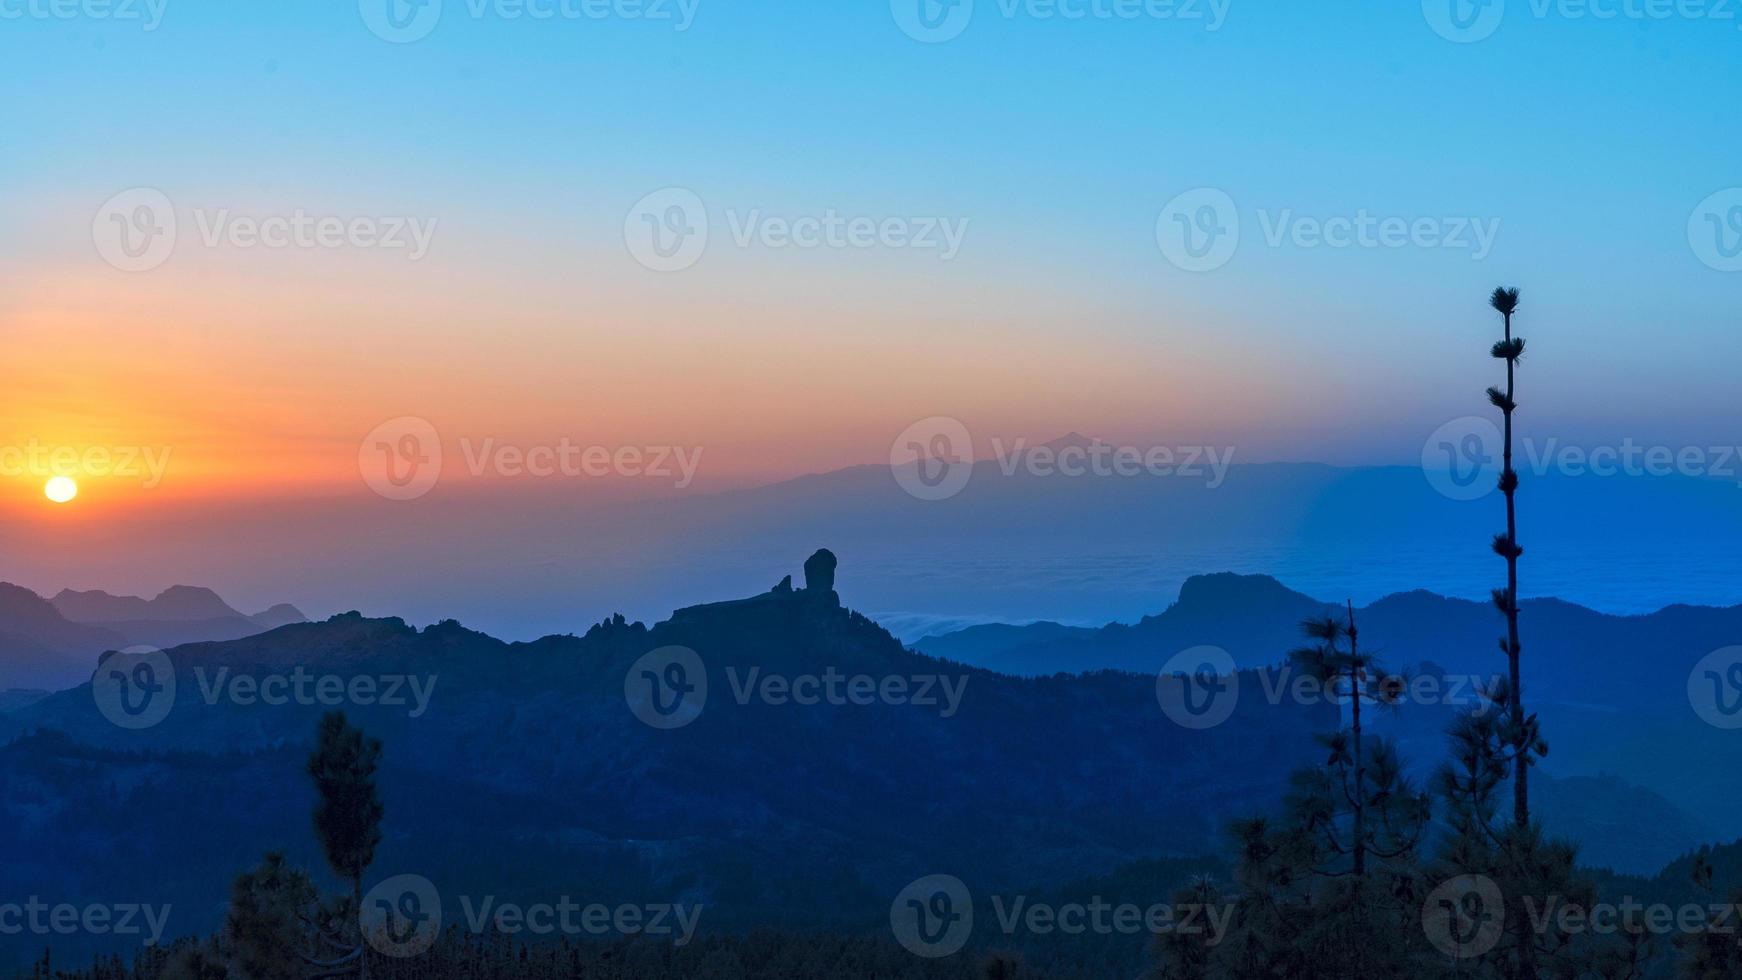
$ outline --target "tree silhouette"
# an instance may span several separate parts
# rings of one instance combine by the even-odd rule
[[[1596,894],[1594,886],[1576,872],[1577,849],[1568,842],[1548,838],[1541,826],[1532,823],[1529,805],[1529,768],[1549,751],[1536,716],[1526,712],[1522,698],[1517,565],[1523,550],[1518,544],[1516,498],[1519,479],[1512,464],[1517,365],[1525,350],[1525,340],[1513,335],[1512,322],[1520,301],[1517,289],[1495,289],[1489,304],[1504,317],[1504,337],[1492,346],[1492,356],[1507,363],[1506,389],[1489,388],[1488,400],[1502,411],[1504,423],[1503,465],[1498,484],[1506,500],[1507,530],[1493,539],[1492,549],[1507,561],[1507,586],[1493,591],[1493,601],[1507,619],[1507,635],[1499,643],[1508,660],[1508,676],[1483,690],[1484,705],[1459,717],[1450,730],[1451,756],[1438,775],[1450,833],[1434,870],[1441,882],[1472,875],[1491,881],[1505,903],[1505,935],[1489,950],[1461,965],[1475,975],[1537,980],[1540,962],[1553,976],[1626,976],[1645,950],[1632,938],[1621,946],[1599,946],[1566,930],[1561,919],[1534,922],[1528,910],[1557,901],[1588,908]],[[1500,819],[1501,790],[1509,778],[1513,786],[1511,819]]]
[[[381,837],[382,806],[378,797],[374,780],[382,745],[378,740],[366,738],[361,730],[351,727],[342,712],[328,712],[319,722],[317,747],[308,761],[307,770],[314,782],[319,796],[312,820],[330,869],[351,886],[350,918],[354,920],[361,913],[363,876],[372,861]],[[357,932],[357,960],[361,977],[368,977],[368,958],[363,948],[360,923]]]
[[[1504,337],[1491,348],[1492,356],[1505,361],[1507,372],[1506,389],[1491,387],[1487,392],[1490,402],[1503,412],[1503,463],[1498,485],[1505,498],[1507,526],[1504,534],[1495,536],[1491,548],[1507,562],[1507,586],[1493,592],[1494,602],[1507,619],[1507,637],[1500,643],[1508,659],[1508,683],[1504,704],[1508,725],[1504,734],[1512,747],[1514,791],[1514,823],[1522,830],[1530,825],[1528,779],[1532,753],[1546,754],[1546,746],[1540,739],[1536,716],[1526,714],[1522,698],[1520,659],[1518,560],[1524,551],[1518,543],[1516,497],[1519,481],[1513,462],[1514,414],[1516,410],[1516,367],[1525,350],[1525,339],[1513,335],[1512,320],[1520,302],[1518,289],[1501,287],[1494,290],[1489,304],[1504,317]]]
[[[1397,705],[1399,689],[1370,653],[1362,652],[1351,602],[1343,622],[1331,615],[1306,621],[1300,628],[1311,644],[1290,653],[1289,660],[1329,695],[1350,705],[1351,727],[1318,737],[1328,754],[1323,764],[1294,773],[1281,819],[1255,818],[1237,822],[1230,828],[1236,843],[1235,895],[1226,900],[1211,884],[1200,882],[1175,900],[1208,903],[1232,902],[1230,934],[1217,944],[1200,935],[1165,936],[1156,943],[1157,978],[1354,977],[1407,976],[1427,945],[1420,927],[1420,869],[1417,849],[1432,815],[1431,798],[1411,785],[1395,746],[1364,731],[1362,707]]]
[[[1689,980],[1719,980],[1723,978],[1742,976],[1742,944],[1736,940],[1734,927],[1701,930],[1682,934],[1676,941],[1684,956],[1681,965],[1681,975]],[[1710,846],[1704,846],[1694,856],[1690,877],[1693,884],[1698,890],[1713,899],[1717,897],[1714,881],[1715,873]],[[1731,909],[1742,909],[1742,888],[1738,888],[1730,897]]]
[[[995,953],[987,958],[981,965],[981,980],[1017,980],[1021,973],[1020,963],[1012,956],[1000,953]]]
[[[1305,827],[1321,837],[1329,854],[1350,856],[1351,873],[1359,880],[1367,877],[1368,855],[1378,844],[1368,824],[1368,811],[1375,806],[1398,807],[1400,812],[1383,814],[1392,839],[1379,853],[1382,858],[1395,857],[1418,842],[1428,814],[1426,797],[1406,788],[1392,746],[1368,739],[1364,734],[1362,708],[1367,705],[1396,706],[1398,690],[1372,655],[1360,652],[1358,629],[1351,602],[1347,603],[1345,623],[1329,616],[1304,622],[1300,629],[1315,644],[1291,652],[1290,661],[1334,696],[1349,701],[1351,728],[1318,739],[1331,752],[1324,767],[1296,775],[1294,805]],[[1338,817],[1347,814],[1352,825],[1345,837],[1338,829]],[[1366,760],[1371,751],[1375,764],[1371,780]],[[1347,653],[1339,644],[1347,638]]]
[[[308,967],[335,968],[358,958],[355,949],[343,954],[330,963],[321,960],[310,942],[311,924],[320,915],[318,893],[306,873],[288,863],[281,852],[269,853],[257,868],[239,875],[233,884],[225,930],[231,951],[229,959],[234,970],[247,980],[302,980]]]

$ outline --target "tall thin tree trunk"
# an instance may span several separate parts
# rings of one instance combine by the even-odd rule
[[[362,913],[362,904],[361,877],[352,878],[352,888],[353,906],[358,926],[358,980],[370,980],[370,970],[368,938],[363,931],[363,925],[365,918]]]
[[[1505,612],[1508,628],[1506,651],[1508,658],[1512,719],[1514,730],[1514,820],[1519,848],[1524,846],[1529,829],[1529,755],[1533,741],[1523,705],[1520,662],[1518,564],[1520,553],[1517,536],[1516,493],[1519,481],[1513,466],[1513,416],[1516,408],[1515,379],[1518,350],[1513,343],[1512,320],[1517,295],[1513,293],[1511,302],[1501,308],[1505,325],[1505,358],[1507,365],[1507,385],[1502,408],[1504,423],[1503,463],[1500,485],[1506,500],[1507,522],[1505,556],[1508,567]],[[1535,931],[1526,910],[1520,904],[1514,912],[1519,980],[1536,980],[1538,973],[1536,964]]]
[[[1355,772],[1353,848],[1354,872],[1359,882],[1364,883],[1366,872],[1365,807],[1363,742],[1361,708],[1362,704],[1361,667],[1359,660],[1357,630],[1352,608],[1352,600],[1348,600],[1348,634],[1351,645],[1351,662],[1350,681],[1352,701],[1352,720]]]
[[[1513,466],[1513,414],[1515,407],[1515,357],[1506,358],[1507,368],[1507,404],[1503,413],[1505,426],[1502,483],[1507,509],[1507,536],[1511,549],[1507,556],[1508,568],[1508,604],[1507,608],[1509,675],[1513,711],[1517,734],[1515,749],[1517,756],[1515,782],[1515,823],[1521,830],[1529,826],[1528,758],[1529,740],[1522,698],[1520,662],[1518,566],[1516,501],[1517,479]],[[1512,340],[1512,313],[1505,313],[1505,339],[1509,345]]]

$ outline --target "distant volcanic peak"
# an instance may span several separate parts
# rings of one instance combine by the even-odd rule
[[[209,619],[241,616],[239,612],[227,604],[214,592],[207,588],[182,585],[175,585],[165,590],[151,601],[153,612],[166,618]]]
[[[30,589],[7,582],[0,582],[0,600],[19,602],[27,601],[42,602],[42,597]]]
[[[1178,606],[1194,609],[1210,610],[1271,604],[1279,600],[1287,600],[1313,602],[1312,598],[1293,591],[1271,576],[1265,575],[1247,575],[1226,572],[1190,577],[1181,587]]]
[[[1432,608],[1437,608],[1464,601],[1446,597],[1425,589],[1416,589],[1388,594],[1371,603],[1368,608],[1375,610],[1390,610],[1423,611]]]
[[[178,585],[168,588],[149,601],[137,596],[116,595],[100,590],[78,591],[65,588],[53,598],[53,604],[70,620],[89,623],[152,622],[183,622],[243,618],[242,614],[227,604],[212,589]]]
[[[281,603],[248,617],[265,629],[275,629],[285,625],[307,622],[309,618],[296,606],[286,603]]]
[[[25,621],[64,621],[64,616],[50,603],[32,590],[9,583],[0,582],[0,615]]]
[[[1065,435],[1046,443],[1041,447],[1056,451],[1069,448],[1087,449],[1099,445],[1108,445],[1105,441],[1097,437],[1092,438],[1073,430]]]
[[[135,596],[116,596],[101,590],[80,591],[71,589],[63,589],[50,600],[57,610],[68,619],[80,622],[93,622],[144,619],[150,614],[150,606],[145,599]]]

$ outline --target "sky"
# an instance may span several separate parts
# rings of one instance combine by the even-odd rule
[[[1733,122],[1742,30],[1734,5],[1631,0],[1301,4],[1224,0],[909,0],[815,3],[701,0],[360,0],[0,0],[0,79],[14,95],[0,111],[0,331],[15,354],[0,390],[0,446],[78,452],[79,516],[45,504],[40,467],[0,465],[0,506],[12,521],[121,521],[169,500],[256,509],[265,522],[275,501],[366,496],[363,454],[395,452],[410,427],[434,432],[449,463],[442,478],[508,497],[530,482],[496,448],[702,450],[692,479],[571,481],[577,497],[729,490],[889,458],[891,440],[919,418],[961,419],[982,454],[988,438],[1048,440],[1073,430],[1131,445],[1238,445],[1241,460],[1409,465],[1439,425],[1483,411],[1497,321],[1483,301],[1496,284],[1524,288],[1522,424],[1569,443],[1733,444],[1742,200],[1742,132]],[[104,477],[90,450],[165,459],[160,471]],[[268,248],[253,227],[307,219],[331,231]],[[1407,238],[1326,245],[1357,224]],[[1192,255],[1204,227],[1233,249]],[[835,230],[802,247],[806,219]]]

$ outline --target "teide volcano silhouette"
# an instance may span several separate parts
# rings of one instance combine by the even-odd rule
[[[576,635],[510,645],[447,621],[420,631],[397,619],[371,620],[352,614],[239,640],[170,650],[176,680],[173,706],[158,725],[130,732],[107,721],[86,684],[0,718],[21,736],[0,752],[6,820],[21,829],[0,844],[0,863],[22,870],[24,887],[75,882],[112,893],[134,879],[204,918],[175,924],[189,931],[212,927],[229,874],[266,848],[305,849],[308,802],[299,769],[323,703],[261,703],[269,678],[301,676],[312,693],[330,676],[341,687],[406,675],[399,704],[343,702],[347,714],[386,744],[380,775],[389,817],[377,869],[422,873],[444,888],[503,896],[593,889],[614,895],[707,903],[711,926],[874,926],[898,889],[923,874],[952,873],[983,887],[1015,887],[1109,871],[1136,858],[1212,852],[1225,824],[1318,751],[1309,735],[1336,723],[1333,705],[1279,706],[1243,696],[1227,722],[1207,731],[1180,727],[1159,709],[1155,676],[1108,672],[1076,677],[1020,679],[916,654],[838,599],[832,555],[821,551],[807,563],[805,588],[786,582],[748,599],[689,607],[653,627],[614,618]],[[705,694],[705,701],[681,727],[654,727],[631,709],[651,662],[653,676]],[[94,845],[78,828],[124,824],[130,832]],[[1241,693],[1260,689],[1257,677],[1243,674]],[[187,841],[186,826],[204,828],[198,843]],[[684,657],[691,674],[669,672]]]

